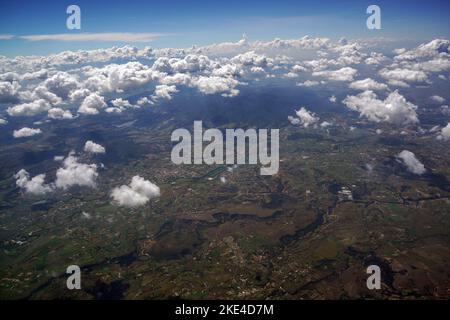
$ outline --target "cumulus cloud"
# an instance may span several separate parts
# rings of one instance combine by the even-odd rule
[[[40,70],[32,72],[27,72],[20,76],[21,80],[29,80],[46,79],[48,76],[49,70],[45,69],[40,69]]]
[[[42,85],[39,85],[30,92],[31,91],[23,91],[19,94],[22,99],[29,100],[41,100],[41,99],[46,101],[50,104],[53,105],[57,105],[63,103],[63,99],[54,93],[50,91],[49,90],[48,88]]]
[[[98,175],[97,170],[97,165],[93,164],[84,164],[78,162],[78,158],[71,154],[63,161],[63,166],[57,170],[56,175],[56,179],[55,183],[56,187],[64,189],[64,190],[69,188],[72,186],[80,186],[95,187],[95,181]]]
[[[92,91],[103,93],[112,92],[116,92],[120,93],[126,90],[132,90],[144,85],[154,80],[158,80],[163,75],[157,70],[155,68],[156,60],[153,67],[150,67],[139,62],[134,61],[123,64],[110,64],[100,68],[94,68],[90,67],[85,70],[85,74],[88,78],[85,80],[84,84],[86,88]]]
[[[299,74],[298,74],[294,72],[290,72],[285,74],[284,73],[283,77],[288,78],[295,78],[299,77]]]
[[[153,94],[151,97],[154,101],[159,101],[157,100],[164,99],[171,100],[172,98],[172,94],[178,92],[176,86],[172,85],[157,85]]]
[[[335,95],[331,95],[333,96],[329,97],[329,101],[333,103],[335,103],[337,99],[336,99]]]
[[[184,58],[174,58],[168,59],[164,57],[157,59],[153,67],[155,69],[163,72],[174,73],[195,73],[212,69],[212,60],[208,57],[204,55],[191,54],[187,54]]]
[[[450,140],[450,121],[441,131],[439,135],[437,136],[438,140],[446,140],[444,141]]]
[[[120,98],[118,98],[111,101],[111,102],[113,106],[121,108],[128,108],[132,107],[132,106],[128,100]]]
[[[337,70],[333,70],[317,71],[312,73],[313,76],[325,77],[329,80],[338,81],[353,81],[355,76],[357,75],[357,70],[351,67],[344,67],[342,68]]]
[[[369,90],[361,93],[356,96],[349,95],[342,102],[350,109],[359,112],[361,117],[365,117],[371,121],[378,122],[386,122],[401,125],[413,124],[419,122],[416,112],[417,106],[409,102],[397,91],[391,92],[385,100],[380,100],[374,92]]]
[[[89,140],[85,142],[84,149],[85,152],[97,154],[104,153],[106,152],[106,149],[102,146],[99,144],[92,142],[94,141]]]
[[[441,104],[445,102],[445,98],[442,97],[437,95],[434,95],[429,98],[434,102]]]
[[[403,81],[396,80],[390,79],[392,80],[388,80],[388,84],[391,86],[395,87],[399,87],[406,88],[411,86],[407,83]]]
[[[265,67],[273,60],[264,55],[258,54],[253,51],[250,51],[245,53],[237,55],[231,59],[231,61],[245,66],[255,66],[264,68]]]
[[[363,91],[370,90],[387,90],[388,88],[387,84],[380,83],[370,78],[365,78],[367,79],[355,81],[349,84],[350,89],[363,90]]]
[[[407,150],[404,150],[398,154],[397,157],[402,163],[406,166],[407,170],[414,174],[421,175],[426,172],[426,170],[424,166],[416,157],[413,153]]]
[[[450,107],[448,105],[444,105],[440,107],[440,110],[443,115],[450,116]]]
[[[151,104],[155,103],[147,97],[142,97],[137,100],[137,104],[138,106],[142,106],[150,104]]]
[[[41,129],[37,129],[25,127],[18,130],[14,130],[13,133],[14,138],[30,137],[31,136],[37,135],[42,133]]]
[[[369,65],[378,65],[385,62],[388,59],[381,53],[372,52],[369,57],[365,60],[365,63]]]
[[[16,180],[16,185],[22,189],[27,193],[37,195],[42,195],[51,191],[53,186],[45,184],[45,180],[46,174],[40,174],[30,179],[30,174],[24,169],[22,169],[13,176]]]
[[[128,108],[132,108],[133,107],[128,100],[120,98],[118,98],[111,101],[113,107],[107,107],[105,111],[109,113],[120,113],[124,111]]]
[[[320,84],[320,82],[311,80],[307,80],[302,83],[299,82],[296,84],[297,86],[308,87],[316,86]]]
[[[303,72],[307,71],[307,69],[303,66],[297,64],[292,67],[292,71],[296,73]]]
[[[450,53],[450,41],[443,39],[435,39],[427,43],[422,44],[412,50],[400,49],[394,52],[399,54],[393,58],[399,61],[404,61],[415,60],[421,58],[425,58],[436,57],[442,54],[446,54]]]
[[[327,121],[323,121],[320,125],[323,129],[324,128],[334,125],[332,123]]]
[[[143,205],[147,203],[151,199],[160,196],[160,188],[156,185],[149,181],[137,175],[133,177],[131,183],[128,185],[123,185],[119,187],[114,188],[111,193],[112,198],[114,203],[121,206],[131,207],[135,207]]]
[[[407,69],[397,68],[392,70],[384,69],[380,70],[379,72],[380,76],[388,80],[393,80],[405,82],[425,82],[429,79],[426,73],[422,71],[418,70],[413,70]]]
[[[240,85],[251,85],[253,81],[263,81],[267,78],[302,77],[297,86],[308,87],[338,81],[351,82],[349,88],[364,91],[389,90],[388,85],[393,88],[427,83],[432,73],[450,68],[448,40],[437,39],[410,50],[404,49],[395,51],[395,58],[387,57],[373,49],[369,51],[359,41],[343,40],[336,43],[325,38],[275,39],[271,41],[250,41],[245,36],[237,42],[224,43],[186,48],[141,48],[126,46],[91,50],[67,51],[46,56],[17,57],[13,59],[1,57],[0,92],[0,101],[16,103],[7,106],[9,115],[34,115],[48,112],[48,117],[55,119],[69,119],[75,117],[64,107],[76,104],[79,113],[97,114],[102,110],[119,113],[131,107],[135,108],[164,99],[171,99],[178,90],[182,91],[186,87],[193,88],[205,94],[220,94],[226,97],[237,96]],[[395,112],[389,113],[383,106],[378,113],[368,107],[354,107],[368,112],[373,120],[393,122]],[[123,98],[125,91],[129,97],[142,97],[133,106],[124,98],[115,99],[119,93]],[[355,81],[358,70],[367,75],[367,79]],[[310,72],[314,78],[308,80],[302,76]],[[369,73],[378,72],[384,82]],[[368,102],[386,102],[376,97]],[[108,107],[105,102],[105,98],[112,101]],[[153,95],[146,93],[154,87]],[[81,38],[87,34],[72,35]],[[414,123],[413,116],[407,122]],[[414,107],[410,115],[415,115]]]
[[[197,87],[199,91],[205,94],[213,94],[220,93],[224,96],[230,97],[235,96],[239,93],[239,90],[234,88],[240,83],[236,80],[231,78],[216,77],[216,76],[209,77],[205,76],[200,76],[199,78],[195,79],[193,83],[195,87]]]
[[[78,89],[71,91],[71,93],[69,95],[69,99],[72,101],[80,100],[83,99],[91,94],[91,91],[85,88],[80,88],[82,89]]]
[[[106,104],[104,100],[104,97],[96,93],[92,93],[84,99],[82,103],[78,110],[79,113],[90,115],[94,115],[99,113],[99,109],[106,107]]]
[[[72,75],[66,72],[59,72],[44,81],[44,85],[49,91],[62,98],[67,98],[72,91],[78,88],[79,84],[76,78]]]
[[[309,111],[305,108],[301,106],[301,110],[296,111],[296,117],[289,116],[288,119],[291,123],[292,124],[296,125],[300,125],[306,128],[312,125],[315,125],[320,119],[313,113]]]
[[[5,125],[9,122],[7,120],[0,118],[0,125]]]
[[[66,119],[73,119],[73,115],[72,114],[69,110],[65,110],[60,108],[52,108],[48,110],[48,117],[52,119],[59,119],[57,120]]]
[[[20,86],[16,81],[11,82],[5,81],[0,81],[0,102],[13,102],[17,100],[17,97]]]
[[[36,115],[40,113],[46,112],[50,109],[50,105],[47,101],[43,99],[38,99],[40,100],[36,100],[29,103],[25,103],[16,105],[7,109],[7,113],[11,116],[32,116]]]

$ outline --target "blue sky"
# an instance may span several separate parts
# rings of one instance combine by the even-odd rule
[[[201,45],[217,42],[239,40],[245,32],[250,40],[268,40],[276,37],[285,38],[297,38],[305,35],[337,38],[344,36],[351,38],[361,38],[379,36],[416,40],[429,40],[436,37],[449,38],[450,30],[450,0],[409,1],[352,1],[348,0],[332,1],[304,1],[300,0],[290,1],[237,1],[233,0],[221,1],[123,1],[23,1],[19,0],[9,1],[0,0],[0,34],[15,35],[11,40],[0,40],[0,53],[7,56],[43,54],[65,50],[88,49],[122,45],[126,42],[110,41],[80,41],[72,42],[51,40],[39,41],[29,41],[19,38],[24,35],[116,32],[149,33],[157,33],[161,35],[148,43],[132,43],[140,47],[147,45],[158,47],[188,47],[194,44]],[[81,9],[82,29],[74,31],[66,28],[66,7],[71,4],[78,4]],[[368,30],[365,25],[367,16],[366,9],[371,3],[381,6],[382,30]]]

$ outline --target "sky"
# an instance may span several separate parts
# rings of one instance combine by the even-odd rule
[[[148,45],[154,47],[187,47],[227,41],[238,41],[244,32],[250,40],[267,40],[275,38],[296,38],[306,35],[336,39],[343,36],[350,38],[384,37],[422,41],[434,38],[450,38],[450,0],[408,1],[367,1],[363,0],[319,1],[269,1],[265,0],[255,1],[230,0],[224,1],[122,1],[44,1],[0,0],[0,54],[10,57],[20,55],[43,55],[68,50],[103,48],[128,43],[141,47]],[[31,41],[20,37],[34,35],[68,35],[81,33],[130,33],[125,39],[113,40],[103,41],[96,37],[91,42],[82,39],[75,41],[47,40]],[[382,30],[366,29],[367,7],[372,4],[377,4],[381,9]],[[81,9],[81,30],[68,30],[66,26],[67,13],[66,8],[72,4],[77,4]],[[134,37],[136,33],[145,33],[145,39],[140,36]]]

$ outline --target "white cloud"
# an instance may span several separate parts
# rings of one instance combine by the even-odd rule
[[[364,116],[371,121],[378,122],[386,122],[401,125],[413,124],[419,122],[416,112],[417,106],[409,102],[397,91],[391,92],[385,100],[379,100],[373,91],[365,91],[355,96],[347,96],[343,102],[349,109],[360,112],[360,116]]]
[[[406,69],[398,68],[392,70],[384,69],[380,70],[379,73],[382,77],[388,80],[395,80],[405,82],[425,82],[429,79],[426,73],[422,71]]]
[[[128,100],[120,98],[118,98],[113,100],[110,102],[114,105],[113,106],[121,108],[127,108],[132,107],[132,106]]]
[[[389,80],[388,79],[388,84],[391,86],[395,87],[399,87],[406,88],[411,86],[407,83],[403,81],[395,80],[391,80],[393,79]]]
[[[158,64],[158,60],[163,62],[164,68],[160,71],[172,73],[193,73],[200,72],[206,70],[210,70],[212,66],[212,62],[207,56],[203,55],[191,54],[187,54],[184,58],[180,59],[176,58],[173,58],[166,60],[168,58],[160,58],[156,61],[155,61],[157,68]]]
[[[441,104],[445,102],[445,98],[442,97],[437,95],[434,95],[430,97],[431,100],[437,103]]]
[[[3,81],[11,83],[15,81],[16,82],[20,81],[21,79],[21,77],[18,73],[14,72],[10,72],[12,71],[0,74],[0,81]]]
[[[289,72],[283,75],[284,78],[296,78],[300,76],[297,73],[293,72]]]
[[[80,186],[95,187],[95,181],[98,175],[97,170],[97,165],[93,164],[84,164],[78,162],[78,158],[71,154],[64,160],[62,167],[57,170],[56,174],[56,178],[55,185],[59,188],[66,189],[72,186]]]
[[[11,82],[13,83],[6,81],[1,81],[0,84],[0,102],[12,102],[16,100],[17,100],[17,95],[20,88],[20,85],[15,81]]]
[[[213,77],[200,76],[199,78],[194,80],[193,85],[198,88],[199,91],[205,94],[211,94],[222,93],[223,96],[235,96],[239,94],[239,90],[234,88],[240,83],[236,80],[231,78],[227,78],[212,76]]]
[[[343,68],[336,70],[317,71],[312,73],[313,76],[317,76],[324,77],[330,80],[337,81],[353,81],[357,73],[357,70],[351,67],[343,67]]]
[[[407,49],[405,48],[397,48],[399,49],[394,49],[393,52],[394,53],[397,55],[403,54],[403,53],[407,51]]]
[[[83,114],[94,115],[99,113],[98,109],[99,109],[103,108],[107,106],[104,100],[104,97],[96,93],[92,93],[84,99],[81,105],[78,110],[78,112]]]
[[[73,115],[72,114],[69,110],[65,110],[60,108],[50,108],[52,109],[48,110],[48,117],[54,119],[73,119]]]
[[[211,73],[212,76],[227,77],[240,77],[244,75],[244,71],[242,67],[242,66],[232,63],[225,63],[227,64],[219,65],[214,65],[213,68],[214,68]],[[254,66],[250,68],[250,72],[253,73],[265,73],[265,72],[264,68],[255,66]]]
[[[256,41],[250,45],[255,48],[255,50],[280,49],[286,50],[291,49],[322,49],[330,47],[330,39],[326,38],[313,38],[307,35],[303,37],[298,39],[281,39],[277,38],[273,40],[265,42],[260,41]]]
[[[88,77],[84,83],[85,87],[93,91],[97,91],[101,93],[114,92],[122,93],[125,90],[133,90],[146,84],[154,80],[157,80],[164,75],[154,68],[135,61],[134,61],[123,64],[110,64],[100,68],[94,68],[90,67],[86,69],[84,73]]]
[[[42,195],[52,191],[52,186],[45,184],[45,180],[46,174],[40,174],[36,176],[31,179],[29,173],[24,169],[22,169],[13,176],[16,180],[16,185],[22,189],[24,189],[26,193],[37,195]]]
[[[153,104],[153,102],[147,97],[142,97],[137,100],[137,105],[142,106],[149,104]]]
[[[297,64],[293,66],[292,69],[293,71],[297,73],[300,72],[304,72],[308,70],[304,67],[300,65]]]
[[[406,166],[407,170],[414,174],[420,175],[426,172],[424,165],[416,158],[415,154],[407,150],[404,150],[398,154],[397,157]]]
[[[25,127],[18,130],[14,130],[13,134],[14,138],[30,137],[31,136],[37,135],[42,133],[41,129],[37,129]]]
[[[437,138],[440,140],[446,140],[444,141],[450,140],[450,121],[441,131]]]
[[[99,144],[92,142],[94,141],[89,140],[85,142],[84,150],[85,152],[97,154],[104,153],[106,152],[106,149],[104,147]]]
[[[333,103],[335,103],[337,99],[336,99],[335,95],[331,95],[333,96],[329,97],[329,101]]]
[[[70,100],[73,101],[79,100],[83,99],[91,94],[91,91],[85,88],[81,88],[83,89],[77,89],[72,91],[69,95]]]
[[[48,77],[48,75],[49,71],[46,69],[40,69],[40,70],[33,72],[28,72],[24,74],[20,77],[22,81],[23,80],[31,80],[44,79]]]
[[[5,34],[0,34],[0,40],[9,40],[13,38],[14,36],[15,35]]]
[[[53,105],[57,105],[62,103],[63,99],[54,93],[52,92],[46,87],[42,85],[40,85],[35,88],[34,88],[32,92],[28,91],[21,92],[21,95],[22,99],[31,100],[38,100],[42,99],[47,101],[49,104]]]
[[[292,116],[288,116],[288,120],[291,124],[295,125],[299,125],[300,123],[300,119]]]
[[[0,118],[0,125],[5,125],[9,122],[7,120]]]
[[[175,85],[157,85],[153,94],[151,97],[154,101],[157,101],[161,99],[165,99],[170,100],[172,99],[172,95],[171,94],[178,92],[178,91]]]
[[[400,61],[405,60],[415,60],[419,58],[436,57],[443,53],[450,53],[450,41],[443,39],[435,39],[431,41],[420,45],[416,48],[408,51],[404,49],[399,49],[395,52],[398,54],[395,59]]]
[[[315,116],[315,114],[307,110],[303,107],[301,107],[301,109],[297,111],[296,110],[296,114],[297,118],[290,116],[289,115],[288,119],[291,123],[292,124],[297,125],[297,124],[301,125],[306,128],[309,126],[314,125],[320,120],[319,117]]]
[[[450,107],[448,105],[444,105],[440,107],[440,110],[443,115],[450,116]]]
[[[319,85],[320,83],[317,81],[309,80],[307,80],[302,83],[300,83],[300,82],[296,84],[297,86],[310,87]]]
[[[20,38],[30,41],[66,41],[70,42],[79,41],[96,41],[125,42],[148,42],[152,41],[156,38],[161,36],[164,34],[156,33],[65,33],[63,34],[51,34],[29,35],[20,36]]]
[[[412,69],[425,71],[426,72],[441,72],[450,69],[450,60],[447,58],[436,58],[431,60],[418,62],[416,63],[411,63],[410,66]]]
[[[111,197],[113,198],[113,203],[122,206],[131,207],[135,207],[143,205],[151,199],[160,196],[160,188],[156,185],[149,181],[139,176],[134,176],[131,181],[130,185],[123,185],[119,187],[114,188],[111,193]]]
[[[128,100],[120,98],[118,98],[111,101],[113,107],[109,107],[104,110],[108,113],[120,113],[124,111],[128,108],[132,108],[133,107]],[[136,108],[139,106],[135,106]]]
[[[76,78],[66,72],[59,72],[44,81],[44,86],[51,92],[62,98],[67,98],[72,91],[78,88],[79,84]]]
[[[370,55],[370,57],[365,60],[365,63],[369,65],[378,65],[386,61],[388,59],[381,53],[372,52]]]
[[[50,109],[50,105],[47,101],[43,99],[38,99],[40,100],[36,100],[29,103],[25,103],[17,105],[10,107],[7,109],[7,113],[11,116],[32,116],[36,115],[40,113],[46,112]]]
[[[367,79],[355,81],[351,83],[350,83],[349,87],[352,89],[361,90],[365,91],[368,90],[387,90],[388,88],[387,84],[380,83],[370,78],[365,78]]]
[[[264,55],[258,54],[253,51],[250,51],[245,53],[237,55],[231,59],[232,62],[240,64],[244,66],[255,66],[265,68],[271,61],[272,60]]]

